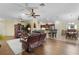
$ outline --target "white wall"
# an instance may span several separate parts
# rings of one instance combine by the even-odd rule
[[[15,20],[9,19],[11,20],[7,19],[9,20],[1,20],[0,23],[0,33],[1,35],[10,36],[14,36],[14,25],[21,22],[18,21],[19,20]],[[29,23],[32,23],[28,20],[27,20],[23,22],[22,21],[21,24],[26,25]]]
[[[19,22],[15,20],[3,20],[1,21],[0,22],[0,34],[7,36],[14,36],[14,24],[17,24]]]

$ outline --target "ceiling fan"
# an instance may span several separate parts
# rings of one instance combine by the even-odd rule
[[[21,22],[25,22],[24,19],[20,18],[19,17],[20,21]]]
[[[41,15],[37,15],[34,11],[34,9],[31,9],[31,13],[30,14],[26,14],[24,15],[29,15],[33,17],[33,18],[37,18],[36,17]]]

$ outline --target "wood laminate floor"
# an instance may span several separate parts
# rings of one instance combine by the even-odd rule
[[[54,39],[47,39],[42,46],[41,46],[37,48],[33,49],[33,52],[29,53],[25,51],[24,51],[21,53],[19,54],[26,55],[78,55],[79,53],[79,44],[66,42]],[[2,41],[1,44],[2,42],[2,47],[0,49],[0,55],[14,55],[14,54],[10,48],[7,44],[6,41]]]
[[[0,55],[10,55],[14,53],[12,51],[6,42],[8,40],[13,39],[13,37],[9,36],[8,37],[7,35],[5,39],[0,41],[1,46],[0,49]]]
[[[57,40],[53,40],[49,39],[44,43],[44,45],[39,47],[39,48],[34,49],[32,53],[23,52],[22,54],[27,55],[25,54],[29,55],[27,54],[31,55],[29,54],[34,55],[75,55],[79,54],[79,45],[74,44],[76,43],[71,43]]]

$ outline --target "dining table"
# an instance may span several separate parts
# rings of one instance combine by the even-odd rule
[[[66,38],[70,38],[73,39],[73,38],[77,39],[78,37],[78,31],[74,29],[70,29],[66,31]]]

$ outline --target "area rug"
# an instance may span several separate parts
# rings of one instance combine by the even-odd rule
[[[17,55],[18,54],[22,52],[23,51],[22,46],[22,42],[21,44],[20,39],[11,39],[13,40],[8,40],[7,42],[9,46],[14,53],[15,54]]]

